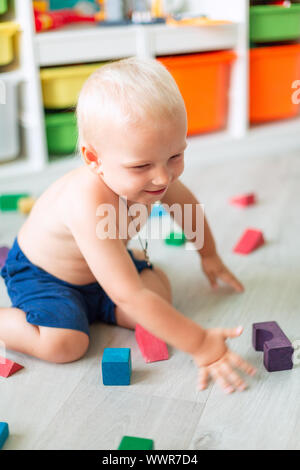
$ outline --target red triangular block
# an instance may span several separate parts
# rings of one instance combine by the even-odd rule
[[[139,325],[137,323],[135,331],[136,340],[141,352],[144,359],[146,363],[159,361],[169,359],[168,350],[166,344],[161,340],[156,337]]]
[[[8,359],[0,356],[0,376],[1,376],[6,378],[12,375],[19,370],[23,368],[23,366],[19,365],[19,364]]]
[[[258,230],[254,229],[247,229],[242,236],[234,248],[234,252],[242,254],[246,254],[250,253],[256,249],[260,246],[264,244],[264,238],[262,232]]]
[[[229,202],[230,202],[230,204],[236,205],[240,207],[245,207],[256,203],[256,198],[254,193],[250,193],[248,194],[242,195],[231,198]]]

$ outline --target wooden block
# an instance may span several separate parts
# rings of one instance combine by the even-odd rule
[[[122,439],[118,448],[118,450],[153,450],[154,444],[153,440],[149,439],[135,437],[129,436],[124,436]]]
[[[167,360],[169,358],[167,346],[164,342],[156,337],[146,330],[141,326],[137,324],[135,331],[136,340],[141,352],[144,359],[146,363],[154,362],[163,360]]]
[[[14,211],[18,209],[18,201],[19,199],[24,197],[28,197],[30,195],[27,193],[20,193],[18,194],[1,194],[0,197],[0,210],[5,211]]]
[[[253,324],[253,331],[252,340],[253,346],[256,351],[264,351],[264,366],[269,372],[287,370],[294,368],[292,358],[294,350],[291,343],[277,323],[278,322],[273,321],[263,322]]]
[[[242,236],[234,248],[233,252],[243,254],[248,254],[255,250],[259,247],[264,244],[264,238],[262,232],[258,230],[254,229],[247,229]]]
[[[10,249],[6,246],[2,246],[1,248],[0,246],[0,270],[3,267],[6,261],[9,250]]]
[[[235,205],[241,207],[246,207],[250,205],[252,205],[256,203],[256,197],[254,193],[250,193],[242,195],[241,195],[231,198],[229,202],[231,203],[229,204]]]
[[[102,377],[104,385],[130,385],[131,369],[131,353],[130,348],[105,348],[104,351],[102,361]]]
[[[12,375],[24,367],[20,365],[19,364],[8,359],[0,356],[0,376],[7,378],[8,377]]]
[[[9,430],[8,423],[4,422],[0,422],[0,448],[1,450],[3,446],[9,435]]]
[[[32,197],[23,197],[18,200],[18,211],[25,215],[29,214],[32,208],[36,201],[36,199]]]

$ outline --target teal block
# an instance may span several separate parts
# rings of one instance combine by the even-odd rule
[[[168,214],[162,205],[158,204],[154,204],[153,206],[152,204],[152,210],[150,214],[151,217],[159,217],[161,216],[168,215]]]
[[[129,385],[130,383],[131,372],[132,368],[131,363],[131,353],[130,348],[105,348],[104,351],[102,361],[102,377],[104,385]]]
[[[0,448],[1,450],[3,446],[9,435],[9,429],[8,424],[4,422],[0,422]]]

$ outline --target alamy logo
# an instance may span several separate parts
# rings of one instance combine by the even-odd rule
[[[292,84],[292,88],[297,90],[292,94],[292,100],[293,104],[297,105],[300,104],[300,80],[295,80]]]
[[[159,231],[157,231],[157,224],[153,222],[153,218],[148,219],[148,211],[145,204],[137,203],[131,204],[128,209],[127,197],[119,196],[118,212],[113,204],[101,204],[97,207],[96,214],[100,219],[96,227],[96,234],[99,239],[117,239],[115,238],[124,239],[132,238],[137,235],[140,229],[145,225],[147,239],[163,239],[162,225],[159,226]],[[164,210],[170,214],[174,220],[182,229],[187,240],[192,243],[186,244],[185,249],[190,250],[198,250],[204,247],[204,208],[203,204],[184,204],[183,208],[179,203],[175,203],[170,206],[167,204],[161,204]],[[173,228],[173,221],[169,217],[166,222],[170,233]],[[166,223],[164,229],[166,231]]]
[[[5,82],[2,80],[0,80],[0,105],[2,104],[6,104],[6,89]]]

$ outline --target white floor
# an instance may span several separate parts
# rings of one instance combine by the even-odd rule
[[[245,330],[241,338],[230,341],[231,347],[258,368],[257,377],[248,380],[249,388],[246,392],[224,395],[217,386],[211,384],[207,392],[196,391],[196,368],[191,358],[180,351],[170,349],[170,360],[158,363],[145,364],[136,345],[134,332],[102,324],[92,325],[91,344],[86,357],[74,363],[63,365],[51,364],[8,350],[8,357],[24,365],[24,369],[7,379],[0,378],[0,421],[9,422],[11,435],[4,449],[116,449],[123,434],[155,439],[155,449],[300,449],[300,403],[299,399],[300,365],[289,371],[267,373],[262,363],[262,354],[254,351],[251,344],[252,323],[276,319],[292,342],[300,338],[300,246],[299,241],[300,149],[298,153],[265,157],[239,158],[197,165],[197,155],[187,165],[183,179],[205,205],[207,215],[223,259],[245,284],[246,292],[240,296],[223,285],[213,293],[201,271],[197,253],[180,248],[166,246],[162,241],[150,242],[151,260],[166,271],[172,283],[175,307],[205,327],[244,325]],[[101,380],[101,355],[104,347],[131,347],[133,365],[132,382],[129,387],[104,387]],[[232,254],[232,248],[246,227],[256,227],[264,232],[267,244],[248,257]],[[0,215],[0,245],[11,244],[24,217],[12,213]],[[227,204],[228,197],[250,190],[255,190],[260,200],[257,205],[244,211]],[[0,306],[10,305],[2,279],[0,285]]]

